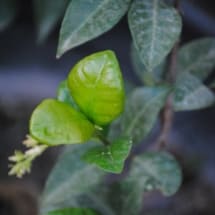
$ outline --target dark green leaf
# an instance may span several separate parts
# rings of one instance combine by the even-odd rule
[[[97,215],[99,214],[94,211],[90,209],[78,208],[65,208],[67,209],[62,209],[54,211],[48,213],[47,215]]]
[[[138,143],[146,137],[149,133],[156,121],[157,116],[161,109],[164,105],[167,97],[170,92],[170,87],[166,86],[159,86],[157,87],[145,87],[137,88],[131,95],[127,102],[125,111],[122,116],[121,122],[122,132],[127,136],[131,137],[134,143]]]
[[[172,155],[166,152],[147,152],[143,154],[134,158],[129,175],[125,179],[122,183],[122,187],[124,191],[125,198],[121,214],[126,215],[136,215],[141,208],[142,204],[142,196],[144,192],[149,191],[156,190],[160,190],[165,196],[169,196],[174,194],[179,189],[182,179],[182,175],[180,167],[177,162]]]
[[[153,72],[148,71],[142,62],[136,49],[134,46],[135,45],[132,45],[131,50],[131,58],[134,69],[134,70],[141,81],[147,86],[155,85],[155,84],[163,81],[164,79],[164,74],[166,67],[166,61],[163,62],[159,65],[155,67],[152,71]]]
[[[54,168],[51,173],[47,181],[44,193],[42,198],[41,205],[41,214],[45,214],[51,211],[62,208],[74,207],[77,208],[82,207],[86,207],[91,208],[98,207],[98,212],[103,206],[105,210],[109,210],[101,203],[96,203],[96,197],[90,195],[92,191],[101,183],[104,175],[103,171],[101,171],[92,165],[90,165],[81,161],[81,158],[86,152],[91,146],[92,148],[91,142],[83,145],[75,145],[66,147],[65,151],[63,152]]]
[[[179,37],[181,30],[181,19],[178,13],[172,6],[166,5],[163,1],[159,0],[134,0],[129,11],[128,16],[128,20],[135,47],[137,48],[141,61],[143,62],[148,71],[152,71],[152,69],[161,63],[170,51],[175,43]]]
[[[89,150],[84,156],[84,160],[88,162],[96,165],[102,169],[108,172],[117,173],[121,173],[123,169],[125,160],[128,156],[131,149],[132,143],[128,138],[122,138],[115,140],[111,145],[107,146],[98,146]]]
[[[174,95],[174,108],[176,111],[193,110],[204,108],[205,108],[212,105],[215,101],[215,97],[213,93],[204,85],[202,83],[199,79],[192,75],[188,73],[182,73],[178,78],[176,82],[176,85]]]
[[[201,80],[204,80],[215,66],[215,38],[206,38],[202,39],[199,39],[191,42],[185,45],[180,49],[178,59],[178,70],[179,74],[183,73],[190,73]]]
[[[181,169],[179,165],[175,159],[172,155],[168,153],[163,151],[164,152],[147,152],[143,154],[136,157],[133,161],[129,175],[127,179],[126,178],[126,183],[137,181],[141,181],[140,187],[144,191],[150,191],[154,189],[159,189],[164,195],[169,196],[175,194],[181,185],[182,175]]]
[[[66,103],[70,105],[76,109],[78,110],[79,109],[77,105],[72,97],[67,84],[67,80],[65,80],[61,82],[58,87],[57,94],[57,99],[62,102]]]
[[[68,80],[68,86],[75,101],[84,114],[96,124],[99,125],[107,125],[117,117],[123,111],[124,105],[124,89],[122,77],[120,68],[117,59],[115,55],[112,51],[107,50],[105,51],[99,52],[86,57],[80,61],[74,66],[69,75]]]
[[[118,23],[118,22],[126,12],[128,8],[130,0],[72,0],[67,10],[61,27],[59,43],[58,47],[57,56],[59,57],[68,50],[86,42],[92,39],[97,37],[107,31],[111,29],[114,25]]]
[[[94,131],[94,125],[89,122],[84,115],[74,109],[67,104],[53,99],[46,99],[40,104],[36,107],[31,117],[30,124],[30,132],[31,136],[40,142],[44,144],[53,145],[65,144],[82,143],[90,139]]]
[[[121,185],[123,187],[121,193],[121,202],[120,215],[135,215],[140,214],[141,209],[143,205],[143,190],[140,190],[140,188],[138,185],[131,183],[127,184],[124,182],[122,182],[123,186]],[[137,181],[133,183],[141,183],[141,181]],[[117,215],[119,215],[118,213]]]
[[[68,1],[69,0],[55,0],[53,3],[53,0],[34,0],[34,8],[35,18],[37,26],[38,35],[39,41],[46,39],[49,34],[55,27],[57,23],[62,16],[66,8]]]
[[[14,19],[16,14],[17,10],[16,0],[1,0],[0,3],[0,31],[4,30]]]

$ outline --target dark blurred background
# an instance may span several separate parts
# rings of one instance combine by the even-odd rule
[[[58,37],[59,27],[41,44],[37,43],[36,30],[33,15],[32,2],[28,0],[19,0],[17,4],[18,12],[13,23],[3,31],[0,31],[0,215],[32,215],[37,214],[37,200],[44,186],[45,181],[56,159],[60,149],[56,148],[50,149],[34,162],[31,174],[20,180],[8,176],[8,156],[13,154],[15,149],[23,149],[21,143],[28,131],[28,120],[33,109],[43,98],[54,97],[58,83],[66,77],[71,67],[80,59],[89,54],[100,50],[111,49],[115,51],[119,59],[125,77],[136,84],[140,84],[134,74],[130,59],[130,49],[131,37],[128,29],[126,17],[113,29],[109,32],[96,39],[70,51],[57,61],[55,57]],[[142,214],[167,214],[184,215],[215,215],[215,209],[213,203],[215,199],[215,106],[201,111],[179,113],[175,115],[174,125],[170,137],[173,151],[183,166],[185,179],[181,190],[172,198],[164,198],[156,193],[151,193],[145,197],[145,208]],[[194,39],[209,36],[215,36],[215,1],[209,0],[182,0],[181,9],[184,23],[182,37],[182,44]],[[213,73],[208,81],[215,75]]]

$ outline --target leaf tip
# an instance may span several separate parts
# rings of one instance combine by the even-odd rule
[[[59,50],[61,49],[57,49],[56,58],[56,59],[60,59],[60,57],[64,54]]]

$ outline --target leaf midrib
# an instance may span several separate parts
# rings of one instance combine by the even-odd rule
[[[152,17],[152,39],[150,45],[149,59],[150,61],[149,67],[151,70],[151,62],[153,55],[155,43],[154,41],[156,40],[156,34],[157,18],[157,12],[158,0],[153,0],[153,4]]]
[[[70,33],[71,37],[70,35],[69,39],[70,43],[73,37],[73,34],[76,34],[85,24],[86,26],[86,24],[88,21],[89,20],[97,13],[99,12],[97,11],[101,10],[99,9],[103,7],[103,5],[107,4],[109,0],[103,0],[103,2],[101,2],[101,4],[97,6],[97,8],[89,14],[89,16],[84,20],[83,21],[76,30],[75,29],[71,35]],[[72,2],[71,3],[72,5]]]
[[[162,95],[162,94],[163,93],[159,94],[150,100],[141,111],[137,114],[136,115],[134,118],[135,119],[131,122],[130,127],[129,125],[125,131],[125,134],[130,136],[132,134],[130,134],[133,129],[135,126],[135,125],[141,116],[150,105],[153,104],[154,101]]]

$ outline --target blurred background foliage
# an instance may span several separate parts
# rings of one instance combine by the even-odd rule
[[[29,115],[37,103],[46,97],[53,97],[59,81],[63,80],[77,60],[93,52],[106,49],[113,49],[118,56],[125,77],[134,85],[139,85],[140,81],[134,74],[130,58],[131,37],[127,25],[126,17],[114,28],[100,37],[70,51],[57,61],[56,52],[58,41],[60,24],[69,1],[65,0],[48,1],[36,0],[32,1],[26,0],[0,0],[0,138],[1,142],[0,153],[0,215],[14,215],[37,214],[37,197],[44,186],[45,181],[61,149],[57,148],[48,151],[35,162],[31,174],[20,181],[7,175],[8,169],[8,162],[7,157],[13,153],[14,149],[22,148],[20,143],[27,132]],[[162,214],[167,214],[170,210],[172,215],[215,214],[213,204],[215,197],[215,160],[214,156],[215,148],[215,129],[214,125],[215,117],[215,107],[193,112],[185,112],[177,113],[174,120],[174,126],[170,137],[172,150],[176,155],[184,168],[184,183],[180,192],[172,198],[164,199],[157,193],[152,193],[145,197],[145,206],[142,214],[157,214],[157,210]],[[182,0],[181,11],[183,18],[182,44],[196,38],[207,36],[215,36],[215,2],[211,0]],[[145,142],[144,146],[139,146],[142,150],[157,134],[157,126]],[[209,82],[214,76],[214,72],[205,82]],[[21,207],[28,204],[30,209]]]

